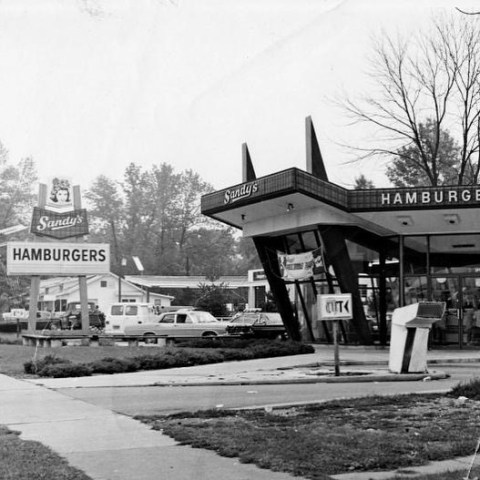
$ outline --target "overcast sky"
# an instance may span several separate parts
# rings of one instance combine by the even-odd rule
[[[349,154],[337,144],[346,140],[354,143],[364,134],[359,127],[347,127],[346,114],[332,104],[332,99],[344,91],[355,97],[367,88],[365,73],[372,35],[383,29],[392,32],[398,29],[412,33],[426,26],[433,11],[455,12],[455,6],[475,9],[479,2],[442,0],[34,0],[0,0],[0,140],[9,151],[11,161],[33,155],[42,181],[53,175],[73,177],[84,189],[101,173],[119,180],[130,161],[150,168],[152,164],[169,163],[178,171],[191,168],[218,189],[241,183],[241,143],[248,143],[258,177],[290,167],[305,168],[305,116],[312,116],[331,181],[349,188],[360,172],[373,179],[378,187],[387,185],[381,165],[344,166]]]

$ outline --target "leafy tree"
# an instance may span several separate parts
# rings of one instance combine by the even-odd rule
[[[30,222],[32,210],[36,198],[36,194],[33,190],[35,184],[37,180],[37,175],[35,165],[32,158],[25,158],[19,161],[17,165],[8,163],[8,156],[0,144],[0,228],[4,228],[18,224],[22,224],[26,225]]]
[[[460,147],[456,141],[451,137],[448,131],[441,130],[439,139],[436,138],[437,132],[434,121],[429,119],[425,124],[419,124],[419,132],[420,140],[424,154],[422,154],[416,144],[413,144],[400,148],[397,156],[392,159],[392,163],[387,167],[386,174],[395,187],[419,186],[423,186],[431,184],[431,180],[427,174],[427,170],[423,162],[426,161],[429,168],[433,172],[433,150],[437,148],[436,157],[436,175],[435,184],[440,185],[444,184],[448,185],[456,182],[458,175],[458,168],[460,161]],[[434,146],[438,144],[438,148]]]
[[[355,190],[366,189],[371,189],[375,188],[374,183],[370,180],[367,179],[363,173],[359,177],[355,178],[355,183],[354,188]]]
[[[430,185],[437,185],[452,177],[447,164],[447,172],[442,172],[443,164],[442,139],[450,129],[458,140],[459,151],[455,182],[461,184],[478,183],[479,170],[480,92],[480,39],[479,18],[460,16],[433,20],[431,30],[420,33],[406,40],[385,35],[374,45],[370,74],[374,84],[370,94],[358,101],[348,100],[340,102],[357,122],[364,122],[377,128],[384,136],[376,135],[379,145],[363,148],[363,158],[377,154],[402,161],[405,155],[416,160],[414,164],[411,159],[404,174],[408,179],[413,164],[423,171],[422,178]]]
[[[211,284],[199,284],[200,296],[195,302],[195,306],[209,312],[216,317],[227,316],[226,304],[231,303],[231,293],[228,289],[226,284],[222,283],[218,284],[213,283]]]
[[[90,190],[85,193],[85,198],[89,201],[92,206],[90,213],[93,218],[93,226],[90,220],[92,233],[94,237],[112,244],[113,248],[113,255],[116,261],[117,266],[120,265],[122,254],[119,243],[119,237],[122,227],[122,223],[123,201],[120,195],[117,183],[105,176],[101,175],[95,179]]]
[[[236,241],[236,251],[237,255],[235,261],[235,270],[240,274],[244,274],[247,270],[261,269],[263,268],[259,258],[258,253],[253,242],[252,238],[239,237]]]
[[[96,239],[112,243],[116,265],[113,268],[120,272],[120,260],[135,255],[141,258],[146,273],[161,275],[205,275],[213,279],[226,274],[245,273],[251,259],[243,259],[244,252],[239,253],[232,229],[207,220],[200,214],[200,199],[202,195],[212,190],[211,186],[200,178],[198,174],[190,170],[177,174],[169,164],[154,165],[149,171],[132,163],[126,169],[123,181],[118,183],[102,176],[96,179],[86,196],[91,205],[90,211],[92,236]],[[127,275],[137,273],[131,261],[123,271]]]
[[[201,228],[190,233],[184,251],[186,255],[184,259],[189,265],[188,274],[197,275],[205,275],[209,280],[214,281],[221,276],[234,272],[235,244],[231,229],[213,229]]]
[[[28,225],[31,219],[32,211],[38,192],[34,191],[37,180],[37,174],[33,159],[29,157],[22,159],[16,164],[10,163],[7,149],[0,143],[0,229],[6,228],[18,225]],[[24,307],[29,282],[27,278],[21,277],[6,277],[5,257],[1,256],[0,261],[0,311],[7,311],[12,307]],[[8,239],[23,239],[29,234],[26,230],[13,235]]]

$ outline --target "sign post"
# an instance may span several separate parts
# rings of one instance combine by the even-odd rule
[[[317,302],[319,318],[324,321],[333,321],[334,360],[335,377],[340,375],[339,345],[338,342],[338,320],[348,320],[352,319],[352,299],[351,294],[321,294],[317,296]]]

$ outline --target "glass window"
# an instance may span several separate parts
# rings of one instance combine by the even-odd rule
[[[427,260],[428,244],[426,236],[413,236],[404,238],[404,268],[405,274],[427,274]]]
[[[303,252],[304,251],[298,234],[293,234],[295,235],[288,235],[284,237],[285,239],[285,243],[287,246],[286,253],[294,254]]]
[[[125,308],[125,315],[130,316],[138,315],[138,307],[133,305],[127,305]]]
[[[159,321],[159,323],[174,323],[175,315],[176,314],[165,314]]]
[[[408,305],[410,304],[428,300],[427,289],[427,276],[408,276],[405,280],[405,304]]]
[[[107,286],[107,282],[106,280],[102,280],[100,283],[101,288],[106,288]]]
[[[302,237],[302,241],[304,245],[305,251],[309,251],[317,249],[319,246],[316,235],[313,231],[307,231],[309,232],[304,232],[300,234]]]
[[[178,315],[177,316],[176,323],[179,324],[184,324],[186,321],[186,314],[180,314]]]
[[[111,308],[111,315],[117,316],[119,315],[123,315],[123,306],[121,305],[113,305]]]

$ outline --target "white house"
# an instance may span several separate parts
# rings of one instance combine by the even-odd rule
[[[97,304],[101,311],[107,311],[110,304],[120,301],[125,302],[149,302],[161,306],[170,306],[174,297],[172,296],[148,292],[142,288],[112,273],[100,275],[87,276],[87,283],[88,301]],[[79,290],[79,282],[78,277],[55,277],[41,280],[40,286],[39,303],[38,307],[40,310],[59,311],[65,311],[67,303],[80,301]]]

